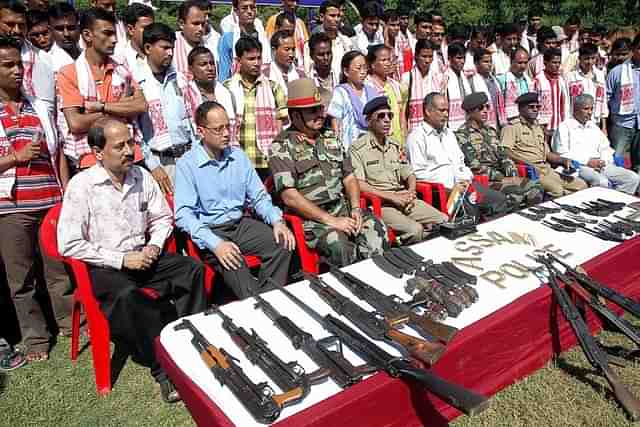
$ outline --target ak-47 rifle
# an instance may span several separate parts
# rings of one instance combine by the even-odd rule
[[[605,377],[609,383],[617,400],[634,421],[640,417],[640,403],[623,384],[609,365],[608,357],[591,334],[584,320],[564,289],[560,287],[557,281],[557,277],[551,259],[541,256],[536,259],[548,269],[549,285],[552,289],[555,298],[565,317],[570,324],[586,357],[593,367],[600,371]]]
[[[387,372],[390,376],[412,379],[441,399],[468,415],[474,415],[486,409],[490,403],[489,399],[470,390],[449,382],[438,376],[430,370],[421,369],[414,366],[406,360],[388,353],[370,341],[364,336],[337,318],[329,314],[322,316],[291,293],[281,285],[275,282],[270,282],[306,313],[327,330],[330,334],[338,336],[341,340],[367,363]]]
[[[175,331],[187,329],[193,334],[191,342],[206,365],[222,386],[226,385],[257,422],[267,424],[273,423],[279,416],[282,408],[286,402],[292,399],[292,392],[275,395],[273,389],[265,382],[257,384],[253,383],[236,363],[233,357],[228,354],[223,348],[219,349],[212,345],[188,319],[184,319],[174,327]]]
[[[437,322],[423,315],[416,313],[411,306],[407,304],[396,295],[387,295],[349,273],[343,271],[332,265],[329,272],[335,277],[353,294],[373,307],[376,311],[389,318],[408,318],[407,324],[425,338],[436,338],[445,342],[449,342],[457,332],[456,328]]]
[[[309,333],[303,330],[287,317],[281,314],[267,301],[258,295],[254,295],[256,302],[255,307],[263,311],[274,323],[279,330],[284,333],[291,342],[294,348],[302,350],[316,365],[329,371],[329,376],[339,387],[344,388],[359,382],[363,376],[375,372],[377,368],[366,365],[354,366],[343,356],[341,340],[335,336],[329,336],[318,341]]]
[[[306,277],[310,284],[311,289],[319,295],[321,299],[331,307],[333,311],[345,317],[368,336],[372,339],[384,341],[395,346],[403,353],[432,366],[440,357],[446,348],[442,344],[429,342],[404,333],[394,328],[407,322],[408,316],[396,318],[382,317],[379,313],[367,311],[354,302],[331,287],[317,275],[307,274]]]
[[[271,380],[275,382],[283,392],[291,394],[291,398],[284,402],[284,407],[300,402],[309,394],[311,385],[326,381],[329,371],[325,368],[321,368],[309,374],[305,373],[304,368],[296,362],[286,363],[270,350],[265,341],[252,330],[251,334],[245,329],[236,325],[231,318],[222,312],[218,306],[214,305],[206,311],[204,315],[216,314],[223,319],[222,326],[236,345],[246,356],[251,363],[258,366]]]
[[[548,254],[549,257],[552,261],[561,265],[566,269],[565,275],[566,274],[572,277],[580,284],[591,292],[603,297],[613,302],[628,312],[639,318],[640,316],[640,304],[599,282],[587,275],[583,270],[579,272],[578,267],[574,269],[553,254]]]

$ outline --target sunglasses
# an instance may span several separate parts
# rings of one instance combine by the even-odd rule
[[[489,111],[490,109],[490,108],[489,104],[485,104],[481,106],[480,106],[475,109],[477,111]]]
[[[376,120],[380,120],[387,119],[392,120],[394,116],[394,113],[392,112],[381,112],[383,113],[378,113],[375,117]]]
[[[541,107],[541,105],[539,104],[529,104],[527,107],[532,110],[539,110]]]

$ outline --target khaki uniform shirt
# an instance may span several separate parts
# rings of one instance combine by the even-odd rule
[[[547,166],[547,156],[550,151],[545,141],[544,131],[541,125],[536,122],[530,125],[518,118],[509,121],[511,123],[502,130],[502,144],[507,150],[509,157],[517,161],[521,161],[539,167]]]
[[[381,191],[398,191],[406,188],[404,184],[408,177],[413,174],[413,170],[404,157],[400,144],[388,137],[384,145],[380,145],[376,140],[375,136],[370,132],[367,133],[359,137],[351,146],[349,151],[351,158],[356,178],[360,180],[365,181],[370,185]]]

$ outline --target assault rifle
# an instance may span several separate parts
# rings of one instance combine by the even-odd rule
[[[404,354],[408,354],[412,357],[429,365],[434,364],[440,357],[445,349],[444,345],[429,342],[406,334],[394,328],[407,322],[408,317],[388,318],[382,317],[379,313],[367,311],[357,304],[331,287],[317,275],[307,274],[306,277],[310,284],[311,289],[315,291],[335,312],[345,317],[368,336],[372,339],[384,341],[395,346]]]
[[[260,367],[263,372],[284,392],[291,394],[291,398],[284,403],[285,407],[300,402],[309,394],[311,385],[325,381],[330,373],[327,369],[321,368],[309,374],[305,373],[304,368],[296,362],[286,363],[270,350],[265,341],[259,337],[254,330],[250,335],[247,330],[234,324],[233,320],[221,311],[219,307],[214,305],[206,311],[204,315],[216,314],[223,319],[222,327],[230,336],[236,345],[246,356],[251,363]]]
[[[578,267],[574,269],[553,254],[547,254],[550,260],[563,266],[567,271],[564,273],[572,277],[580,284],[591,292],[603,297],[613,302],[628,312],[639,318],[640,316],[640,304],[599,282],[585,274],[584,270],[580,271],[579,272]]]
[[[593,367],[600,371],[605,377],[609,383],[617,400],[634,421],[640,418],[640,403],[621,382],[618,377],[609,365],[608,357],[591,334],[584,320],[564,289],[559,286],[554,268],[550,259],[540,256],[536,260],[547,268],[549,276],[549,285],[552,289],[555,298],[565,317],[570,324],[586,357]]]
[[[265,382],[257,384],[253,383],[244,373],[234,360],[223,348],[219,349],[212,345],[188,319],[183,319],[181,323],[174,326],[175,331],[186,329],[190,331],[193,336],[191,343],[199,353],[201,358],[222,386],[226,385],[257,422],[267,424],[273,423],[279,416],[282,408],[286,403],[295,397],[292,392],[275,395],[273,389]]]
[[[337,318],[329,314],[323,316],[304,303],[277,282],[270,282],[282,292],[308,315],[321,325],[330,333],[337,336],[367,363],[387,372],[391,377],[399,377],[412,379],[441,399],[468,415],[474,415],[486,409],[490,403],[489,399],[472,391],[458,385],[448,382],[431,371],[418,368],[414,366],[405,359],[397,357],[388,353],[370,341],[364,336]]]
[[[256,302],[255,307],[263,311],[288,338],[295,349],[300,349],[312,359],[317,366],[329,370],[329,376],[342,389],[360,381],[363,376],[376,371],[376,368],[366,365],[354,366],[344,357],[342,349],[342,342],[337,336],[329,336],[318,341],[309,333],[303,330],[287,317],[281,314],[267,301],[258,295],[254,295]]]
[[[412,307],[406,303],[396,295],[387,295],[349,273],[343,271],[332,265],[329,272],[340,281],[353,294],[373,307],[376,311],[389,318],[408,318],[407,324],[416,331],[423,337],[428,339],[433,337],[445,342],[449,342],[457,332],[456,328],[437,322],[423,315],[416,313]]]

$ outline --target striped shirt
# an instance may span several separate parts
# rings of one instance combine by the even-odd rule
[[[0,215],[15,213],[40,211],[51,207],[62,200],[61,188],[56,177],[48,150],[43,128],[38,115],[29,101],[23,98],[23,102],[17,115],[8,104],[0,103],[0,118],[8,139],[14,151],[18,151],[30,142],[35,132],[40,131],[42,136],[40,140],[40,155],[26,164],[21,164],[16,167],[16,177],[13,198],[0,198]]]

